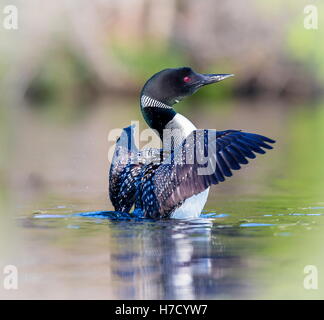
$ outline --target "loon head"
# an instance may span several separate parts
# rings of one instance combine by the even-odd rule
[[[142,90],[142,95],[149,97],[168,106],[172,106],[184,98],[193,94],[200,88],[206,85],[218,82],[234,75],[232,74],[201,74],[194,71],[189,67],[184,67],[180,68],[173,68],[165,69],[155,74],[147,81]]]
[[[157,130],[162,139],[163,131],[171,122],[177,114],[173,107],[173,105],[184,98],[193,94],[200,88],[206,85],[218,82],[234,75],[231,74],[201,74],[194,71],[189,67],[165,69],[153,75],[145,84],[141,93],[141,111],[148,125],[153,129]],[[183,129],[184,125],[178,124],[172,126],[172,128],[178,128]]]

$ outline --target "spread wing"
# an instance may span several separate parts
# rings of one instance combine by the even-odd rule
[[[109,193],[110,199],[116,211],[129,212],[135,201],[136,182],[136,178],[139,174],[141,169],[141,165],[134,161],[134,157],[138,154],[138,150],[133,141],[135,127],[134,125],[123,129],[123,132],[117,141],[109,173]]]
[[[121,135],[117,141],[109,173],[109,193],[110,199],[116,211],[129,212],[135,202],[135,198],[137,185],[144,167],[149,163],[161,162],[162,150],[158,149],[147,149],[140,152],[134,142],[134,134],[135,126],[132,125],[124,129]]]
[[[264,136],[252,133],[243,132],[235,130],[218,131],[212,130],[195,130],[187,137],[179,148],[165,161],[158,167],[152,180],[154,187],[156,201],[154,207],[149,205],[145,208],[149,214],[154,215],[167,216],[186,199],[203,191],[211,185],[225,181],[226,177],[232,176],[232,170],[239,170],[241,166],[248,163],[248,159],[252,159],[256,157],[255,153],[264,154],[266,149],[273,149],[268,143],[274,143],[275,141]]]

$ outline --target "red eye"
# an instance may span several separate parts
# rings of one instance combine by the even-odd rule
[[[183,78],[183,81],[187,83],[191,81],[191,78],[188,76],[187,76]]]

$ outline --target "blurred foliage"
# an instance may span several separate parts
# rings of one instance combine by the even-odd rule
[[[308,15],[298,15],[289,27],[287,34],[287,41],[288,51],[289,55],[297,59],[307,66],[315,74],[320,78],[323,83],[324,79],[324,45],[323,40],[324,36],[323,21],[322,17],[324,17],[324,4],[321,2],[317,2],[313,3],[307,3],[312,4],[317,8],[318,16],[318,29],[311,29],[309,30],[304,27],[304,23],[303,19]]]
[[[187,55],[180,47],[154,42],[151,40],[145,40],[140,45],[123,43],[116,41],[114,41],[110,48],[118,60],[130,71],[132,75],[138,82],[143,84],[155,73],[166,68],[175,68],[183,66],[191,66],[195,68],[194,63],[192,63]],[[209,102],[213,100],[226,100],[232,96],[232,81],[227,81],[216,87],[214,86],[207,86],[202,90],[198,91],[197,94],[192,97],[191,101],[187,102],[182,108],[192,105],[198,101],[203,102]],[[226,68],[223,64],[218,63],[210,66],[209,70],[205,70],[206,73],[229,73],[230,67]],[[198,72],[205,72],[202,70],[195,70]]]
[[[63,120],[70,120],[81,115],[83,110],[85,110],[89,103],[94,100],[99,89],[98,81],[95,76],[87,66],[84,60],[73,51],[68,45],[62,44],[58,45],[52,50],[44,58],[40,67],[27,90],[25,96],[31,107],[40,111],[44,111],[48,116]]]
[[[135,77],[138,81],[143,82],[145,81],[155,73],[163,69],[168,68],[183,66],[187,65],[189,63],[179,48],[175,47],[166,47],[151,40],[144,41],[139,46],[133,43],[130,45],[116,40],[111,43],[110,49],[115,56]]]
[[[70,118],[83,113],[85,107],[100,95],[122,95],[126,94],[137,95],[140,87],[154,73],[165,68],[188,65],[201,72],[237,73],[237,77],[216,86],[207,87],[197,93],[191,101],[195,103],[200,102],[221,101],[217,105],[222,106],[223,102],[236,95],[248,97],[266,97],[283,99],[288,96],[310,98],[314,93],[313,87],[320,87],[315,77],[324,73],[322,36],[323,32],[320,27],[317,31],[304,29],[303,1],[288,1],[284,3],[279,1],[228,1],[217,6],[212,0],[207,0],[198,5],[196,1],[146,1],[128,2],[111,0],[104,4],[99,1],[94,1],[93,5],[83,3],[76,11],[76,2],[68,6],[53,5],[53,10],[44,4],[44,20],[34,20],[32,11],[26,15],[26,28],[18,32],[15,40],[22,46],[16,55],[20,63],[16,64],[9,49],[3,61],[13,62],[14,68],[13,92],[20,93],[15,84],[22,78],[26,83],[20,88],[27,89],[26,96],[31,106],[47,112],[55,117]],[[22,66],[30,61],[36,55],[31,68],[26,71]],[[320,14],[324,11],[324,6],[320,3],[316,5]],[[28,4],[21,4],[23,10],[27,10]],[[4,64],[0,64],[0,75],[3,68]],[[191,105],[189,100],[183,108]],[[33,47],[29,46],[32,39]]]

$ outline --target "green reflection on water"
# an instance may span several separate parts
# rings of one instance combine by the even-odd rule
[[[29,206],[22,208],[18,232],[23,235],[25,252],[36,261],[33,268],[53,279],[58,273],[66,286],[70,287],[73,278],[84,291],[90,285],[106,297],[123,298],[323,298],[321,271],[324,270],[322,249],[324,213],[323,184],[324,173],[322,166],[324,155],[322,144],[324,133],[324,107],[320,105],[288,110],[288,114],[280,113],[286,119],[280,132],[270,132],[270,136],[277,139],[275,149],[252,163],[250,168],[235,176],[223,186],[213,188],[206,208],[208,213],[216,213],[215,218],[209,217],[206,223],[173,221],[154,222],[114,221],[95,218],[68,217],[70,213],[107,209],[107,200],[91,201],[91,197],[79,197],[75,194],[55,195],[54,187]],[[319,289],[312,291],[303,288],[304,275],[303,270],[306,265],[316,265],[319,273]],[[62,215],[66,218],[35,219],[33,213]],[[43,250],[51,258],[49,263],[44,263]],[[108,290],[103,293],[99,289],[99,283]],[[28,259],[20,265],[23,273]],[[34,282],[28,285],[38,287],[40,283]],[[92,273],[91,268],[105,272]],[[49,270],[56,265],[55,274]]]

